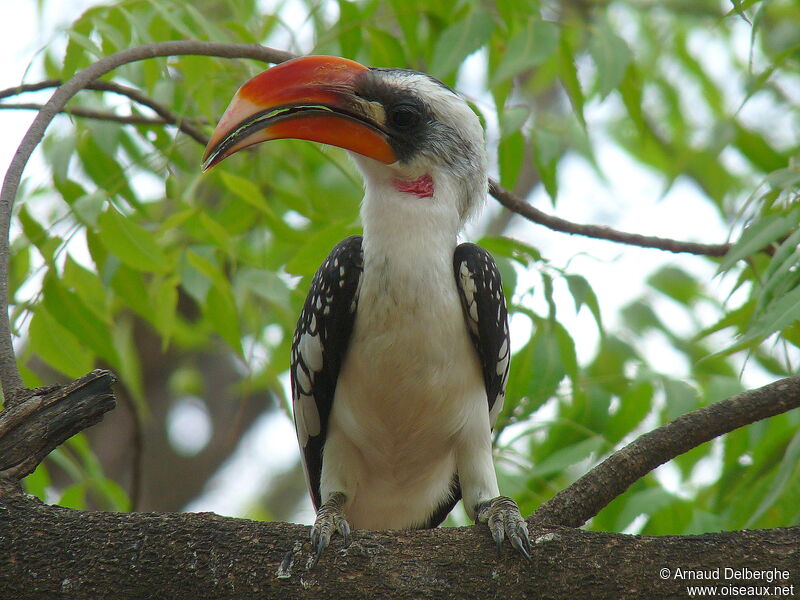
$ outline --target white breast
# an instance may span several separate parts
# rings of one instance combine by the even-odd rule
[[[372,244],[365,227],[364,265],[355,324],[347,354],[338,381],[323,459],[322,496],[326,494],[326,470],[332,463],[347,464],[347,488],[355,491],[345,512],[353,528],[396,529],[423,525],[448,493],[456,465],[455,442],[469,420],[482,417],[488,425],[488,407],[479,362],[466,325],[453,273],[452,258],[456,241],[454,232],[448,238],[434,234],[410,240],[387,231],[379,237],[380,245]]]

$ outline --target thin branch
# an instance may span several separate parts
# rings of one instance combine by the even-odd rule
[[[163,123],[168,123],[176,126],[182,131],[203,145],[207,144],[207,138],[188,121],[173,113],[163,105],[153,100],[139,90],[131,87],[108,81],[92,81],[82,89],[114,93],[124,96],[137,103],[149,108],[163,119]],[[60,86],[63,82],[58,79],[51,79],[31,84],[25,84],[0,91],[0,99],[21,94]],[[72,114],[77,114],[76,109],[71,109]],[[111,118],[112,121],[119,121],[119,118]]]
[[[608,227],[575,223],[543,212],[529,204],[501,186],[494,180],[490,180],[489,193],[500,202],[503,206],[533,222],[544,226],[550,229],[570,234],[579,235],[647,248],[657,249],[677,253],[688,253],[700,255],[719,257],[723,256],[731,249],[731,244],[707,244],[682,241],[666,238],[623,232]]]
[[[24,169],[33,151],[41,141],[49,124],[75,94],[108,72],[129,63],[151,58],[179,55],[199,55],[226,58],[248,58],[272,63],[285,61],[294,56],[290,53],[254,44],[217,43],[189,40],[154,43],[127,49],[103,58],[79,72],[75,76],[58,88],[34,119],[19,146],[6,172],[0,194],[0,287],[0,381],[6,399],[12,398],[23,386],[22,379],[17,368],[8,308],[8,277],[10,225],[14,202]]]
[[[112,112],[85,108],[81,107],[66,107],[59,112],[73,116],[98,120],[115,122],[120,124],[161,126],[174,124],[167,121],[161,118],[155,118],[138,115],[118,115]],[[34,110],[38,111],[42,109],[43,105],[34,103],[0,103],[0,110]]]
[[[538,509],[528,520],[533,524],[578,527],[600,512],[602,508],[625,491],[629,486],[660,465],[710,440],[744,426],[800,407],[800,375],[779,380],[758,389],[748,391],[683,415],[675,420],[640,437],[602,462],[570,486],[556,495]]]

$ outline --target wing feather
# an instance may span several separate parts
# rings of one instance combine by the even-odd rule
[[[506,304],[500,274],[493,258],[489,252],[474,244],[462,243],[456,249],[454,255],[454,272],[465,317],[473,343],[479,356],[484,378],[490,417],[490,427],[494,426],[504,401],[510,358],[508,318]]]
[[[320,481],[327,428],[339,374],[349,342],[355,318],[360,280],[363,269],[362,236],[351,236],[341,242],[334,248],[315,274],[295,331],[292,345],[290,370],[295,427],[302,454],[304,470],[314,506],[320,508]]]

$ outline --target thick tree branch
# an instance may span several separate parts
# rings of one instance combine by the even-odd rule
[[[353,543],[347,549],[337,540],[314,570],[309,570],[308,527],[283,523],[262,523],[203,514],[115,513],[78,511],[45,505],[18,492],[17,479],[32,471],[47,452],[69,436],[97,421],[114,403],[109,389],[114,377],[100,370],[60,389],[44,390],[0,412],[0,588],[13,598],[189,598],[321,598],[366,597],[398,598],[531,597],[572,598],[582,596],[589,585],[596,598],[641,598],[644,588],[649,599],[688,597],[687,586],[698,582],[676,578],[677,569],[719,572],[715,585],[762,586],[765,572],[773,578],[770,591],[744,595],[791,595],[788,586],[798,585],[800,527],[687,536],[642,537],[584,531],[551,525],[557,520],[578,525],[570,511],[598,510],[604,502],[592,504],[591,496],[603,494],[602,486],[621,478],[618,492],[653,466],[730,429],[786,411],[800,404],[800,377],[785,379],[680,417],[672,423],[639,439],[596,468],[605,484],[589,484],[591,473],[560,495],[578,498],[563,505],[553,500],[532,518],[533,560],[528,563],[509,551],[498,560],[490,537],[483,526],[403,532],[355,532]],[[756,581],[744,569],[762,574]]]
[[[800,407],[800,375],[776,381],[761,388],[748,391],[683,415],[675,420],[644,435],[609,457],[570,486],[556,495],[538,509],[531,518],[532,523],[577,527],[582,525],[636,481],[660,465],[712,439],[741,427]]]
[[[48,125],[76,93],[106,73],[125,64],[151,58],[188,54],[232,58],[248,58],[270,62],[279,62],[292,57],[290,53],[254,44],[237,44],[194,41],[190,40],[154,43],[127,49],[101,59],[79,72],[71,79],[59,87],[35,118],[22,140],[6,172],[0,194],[0,283],[0,381],[6,399],[13,397],[23,386],[16,362],[8,310],[8,292],[9,234],[14,202],[23,171],[33,151],[40,142]]]
[[[487,531],[481,526],[402,532],[354,532],[352,545],[344,549],[338,537],[314,569],[309,571],[308,527],[284,523],[264,523],[221,517],[210,513],[184,514],[84,512],[44,505],[32,499],[19,497],[0,500],[0,589],[17,600],[61,598],[170,599],[202,598],[255,600],[259,599],[430,598],[439,600],[473,598],[585,598],[589,589],[594,599],[672,599],[689,597],[685,587],[699,582],[675,579],[675,569],[721,570],[718,585],[795,585],[794,594],[800,592],[798,573],[800,527],[687,536],[640,537],[569,529],[532,528],[533,551],[530,563],[508,551],[499,559]],[[746,577],[744,570],[778,573],[771,583]],[[723,569],[740,570],[738,577]],[[757,597],[783,597],[769,593]]]

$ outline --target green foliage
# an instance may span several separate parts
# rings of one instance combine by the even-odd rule
[[[800,106],[783,85],[800,60],[800,9],[790,0],[735,2],[727,13],[716,3],[572,3],[376,0],[305,1],[309,39],[282,12],[259,14],[260,2],[128,0],[89,8],[65,33],[65,53],[44,52],[42,60],[47,76],[66,79],[101,56],[146,42],[185,38],[286,45],[296,52],[341,54],[370,65],[425,69],[451,85],[464,84],[485,122],[496,123],[497,170],[502,183],[513,188],[530,169],[555,204],[566,157],[579,155],[597,169],[594,145],[601,137],[659,176],[666,191],[678,178],[690,182],[730,227],[736,242],[727,257],[713,264],[724,281],[737,282],[729,299],[683,264],[681,257],[653,273],[618,314],[608,313],[604,284],[550,261],[531,239],[494,235],[481,241],[499,260],[515,325],[515,346],[505,408],[496,427],[501,482],[527,513],[635,436],[675,417],[741,390],[742,361],[775,377],[795,372],[800,336],[800,277],[797,140],[743,115],[750,102],[767,103],[779,118],[798,124]],[[337,240],[358,231],[359,175],[339,151],[301,142],[267,144],[232,158],[209,174],[200,174],[200,145],[170,126],[124,125],[75,119],[46,137],[44,148],[53,183],[49,190],[34,190],[17,204],[10,282],[15,329],[26,334],[22,357],[27,385],[44,383],[34,359],[66,377],[77,377],[98,364],[111,365],[146,415],[140,353],[132,339],[133,323],[158,335],[160,350],[186,357],[224,341],[230,354],[246,364],[241,389],[282,391],[280,378],[287,368],[292,328],[314,271]],[[741,527],[770,527],[800,522],[795,500],[800,490],[798,416],[795,412],[761,422],[674,460],[675,482],[651,473],[591,521],[594,528],[621,531],[645,514],[642,532],[680,534]],[[175,56],[128,65],[107,77],[134,87],[208,133],[238,85],[264,67],[247,61]],[[123,511],[129,505],[119,485],[106,478],[80,436],[52,459],[74,482],[61,492],[61,504],[83,507],[89,494],[105,507]],[[116,96],[86,91],[74,105],[141,115],[150,111]],[[727,58],[727,76],[742,88],[734,93],[696,45],[711,38]],[[52,484],[45,466],[27,480],[28,491],[43,497]],[[651,348],[654,337],[686,368],[680,375]],[[745,29],[752,45],[732,51]],[[595,344],[576,322],[594,324]],[[671,317],[676,313],[690,325],[679,333]]]

